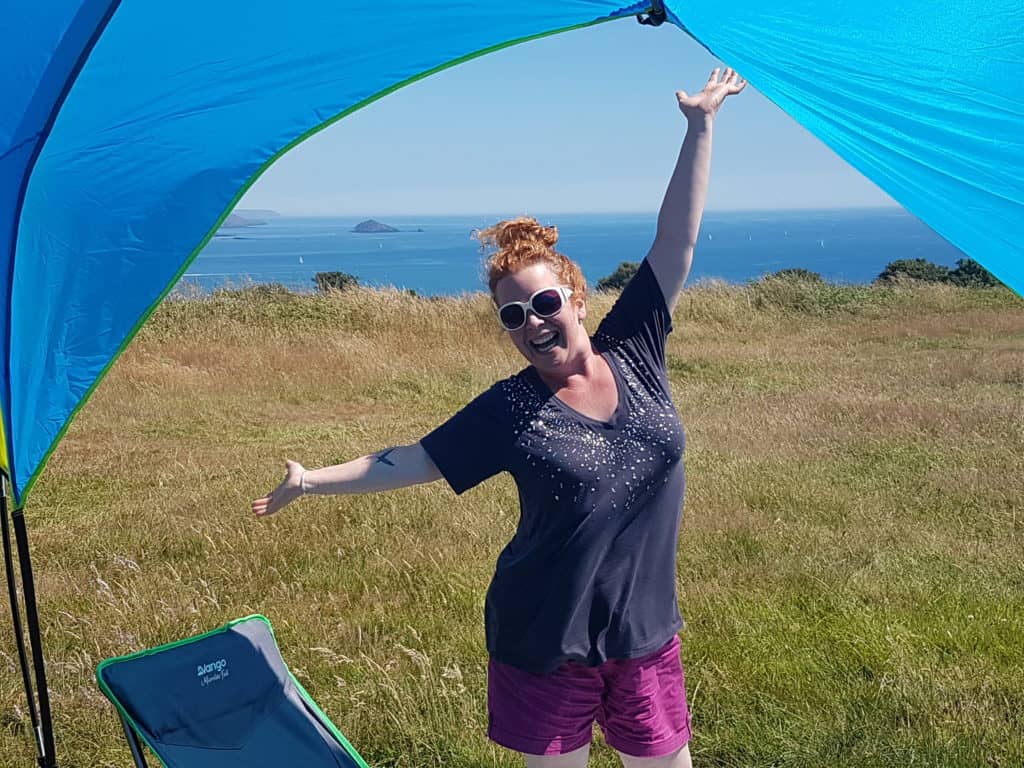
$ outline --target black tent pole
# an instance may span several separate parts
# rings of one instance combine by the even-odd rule
[[[40,768],[56,768],[55,747],[48,689],[45,668],[28,539],[23,509],[15,509],[12,515],[13,524],[18,552],[29,637],[34,666],[37,696],[38,700],[43,753],[39,761]]]
[[[2,538],[5,572],[8,588],[8,593],[20,667],[33,730],[36,740],[37,752],[41,759],[44,752],[39,726],[39,722],[29,669],[29,662],[25,646],[23,629],[12,555],[8,509],[7,478],[5,474],[0,473],[0,534]]]
[[[7,576],[20,658],[29,706],[36,735],[39,754],[37,761],[40,768],[56,768],[55,747],[49,697],[43,653],[27,530],[22,509],[15,509],[12,514],[13,525],[18,556],[25,611],[35,679],[35,698],[32,694],[20,620],[17,610],[18,601],[13,576],[13,566],[10,556],[10,542],[7,527],[8,498],[7,491],[7,475],[0,475],[0,512],[3,518],[3,535]],[[34,697],[38,702],[38,717],[34,703]]]

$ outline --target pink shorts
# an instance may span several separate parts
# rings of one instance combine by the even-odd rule
[[[550,674],[536,674],[522,671],[490,659],[488,679],[489,738],[498,744],[521,753],[537,755],[556,755],[571,752],[590,743],[594,720],[600,724],[608,744],[619,752],[636,757],[660,757],[674,753],[688,743],[692,731],[685,690],[685,680],[679,652],[679,637],[674,638],[652,654],[634,659],[610,660],[594,668],[570,661]]]

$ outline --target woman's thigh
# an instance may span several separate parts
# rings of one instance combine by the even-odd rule
[[[648,758],[630,756],[619,752],[624,768],[692,768],[692,763],[689,751],[688,745],[684,745],[681,749],[672,754],[660,757]]]
[[[590,748],[589,744],[579,749],[562,755],[536,755],[524,754],[527,768],[586,768],[588,761]]]

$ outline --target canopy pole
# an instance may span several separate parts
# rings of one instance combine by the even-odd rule
[[[19,656],[29,709],[35,735],[38,755],[37,762],[40,768],[57,768],[51,711],[46,676],[27,529],[22,509],[15,509],[12,515],[26,619],[32,658],[35,687],[33,692],[32,677],[29,672],[14,571],[8,521],[8,479],[5,473],[0,473],[0,513],[6,575]]]
[[[34,582],[27,532],[23,509],[15,509],[12,515],[15,536],[18,552],[29,637],[35,675],[36,687],[39,709],[41,736],[43,751],[38,761],[41,768],[57,768],[53,728],[40,629],[39,625]]]
[[[12,555],[8,509],[7,478],[5,474],[0,473],[0,533],[2,537],[4,563],[12,618],[20,667],[33,730],[36,738],[37,755],[41,758],[44,752],[39,726],[39,722],[29,669],[29,662],[24,641],[24,632],[21,620],[21,615]]]

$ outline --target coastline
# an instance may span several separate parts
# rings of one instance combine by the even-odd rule
[[[310,289],[316,272],[341,271],[357,276],[364,285],[393,285],[425,295],[454,295],[480,289],[480,254],[471,232],[508,214],[378,217],[382,222],[396,226],[400,231],[381,235],[350,233],[361,217],[278,217],[259,227],[220,231],[225,236],[214,238],[187,271],[185,279],[209,291],[224,284],[279,283],[295,290]],[[707,212],[690,280],[715,279],[738,285],[783,268],[806,268],[838,284],[863,284],[875,278],[886,264],[896,259],[921,257],[949,267],[965,255],[900,208]],[[579,262],[592,285],[623,261],[640,261],[653,239],[656,215],[644,213],[540,214],[541,219],[560,227],[559,249]]]

